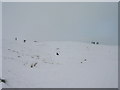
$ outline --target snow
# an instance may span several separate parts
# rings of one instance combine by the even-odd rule
[[[0,0],[0,79],[2,76],[2,2]],[[0,90],[2,89],[2,84],[0,82]]]
[[[99,45],[101,44],[95,45],[90,43],[86,43],[71,41],[36,41],[38,42],[30,41],[26,41],[24,44],[23,40],[11,40],[3,39],[3,67],[2,76],[6,81],[7,82],[2,84],[3,89],[4,88],[118,88],[118,47],[116,46],[104,45]]]

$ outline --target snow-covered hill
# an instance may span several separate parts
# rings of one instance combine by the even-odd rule
[[[111,46],[103,45],[97,44],[99,45],[85,43],[68,41],[48,41],[44,42],[34,41],[26,41],[24,44],[23,40],[5,40],[7,39],[3,40],[3,63],[2,61],[3,68],[2,75],[3,77],[6,81],[6,83],[3,83],[3,88],[117,88],[118,86],[118,47],[116,46]]]

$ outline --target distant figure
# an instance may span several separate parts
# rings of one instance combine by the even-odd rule
[[[17,40],[17,37],[14,39]]]
[[[24,40],[24,44],[26,41],[27,40]]]
[[[20,56],[17,57],[20,58]]]
[[[99,44],[99,42],[96,42],[96,44]]]
[[[58,51],[56,54],[57,55],[59,55]]]
[[[36,62],[34,65],[34,68],[37,64]]]
[[[93,44],[95,44],[95,42],[90,42]]]
[[[0,79],[0,84],[1,82],[6,83],[6,80],[4,79]]]
[[[33,65],[31,65],[31,68],[33,68]]]
[[[87,61],[85,58],[84,61]]]
[[[59,48],[56,48],[56,50],[59,50]]]
[[[33,41],[36,42],[38,41]]]

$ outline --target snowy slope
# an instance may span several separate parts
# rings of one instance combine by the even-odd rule
[[[97,45],[78,42],[66,41],[56,41],[42,42],[26,41],[24,44],[23,40],[5,40],[7,39],[3,40],[3,66],[2,77],[6,79],[6,83],[4,84],[3,82],[3,88],[117,88],[118,86],[118,50],[117,46]]]

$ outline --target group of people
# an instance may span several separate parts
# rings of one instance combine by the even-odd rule
[[[91,42],[91,44],[99,44],[99,42]]]
[[[24,44],[26,41],[27,40],[23,40]],[[18,40],[16,36],[15,39],[16,40]]]

